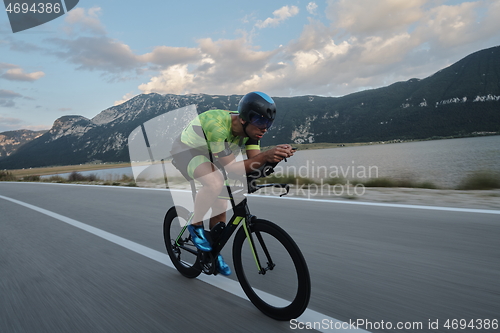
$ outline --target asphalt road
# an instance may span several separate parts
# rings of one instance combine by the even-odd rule
[[[127,188],[26,183],[0,183],[0,332],[278,332],[296,330],[297,325],[287,322],[277,322],[261,314],[249,301],[198,279],[188,280],[169,266],[62,221],[6,199],[10,198],[66,217],[161,253],[165,253],[162,235],[163,216],[172,203],[167,191]],[[312,293],[309,309],[324,317],[360,324],[359,328],[374,332],[496,332],[493,319],[500,320],[500,215],[469,212],[358,205],[273,198],[250,197],[251,213],[280,224],[296,240],[308,263],[312,281]],[[320,329],[331,328],[325,323],[310,322]],[[460,319],[467,321],[468,328],[460,329]],[[225,257],[231,265],[230,252],[226,250]],[[486,330],[486,319],[491,321],[490,329]],[[410,329],[398,329],[397,325],[405,326]]]

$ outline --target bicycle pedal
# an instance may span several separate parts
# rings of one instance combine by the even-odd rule
[[[205,274],[210,275],[214,274],[216,271],[216,265],[215,258],[212,253],[208,252],[206,252],[198,251],[198,255],[200,259],[200,263],[202,268],[202,270]]]

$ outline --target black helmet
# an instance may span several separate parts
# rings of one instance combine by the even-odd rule
[[[248,122],[255,123],[253,122],[263,123],[267,123],[266,128],[270,126],[274,120],[276,115],[276,107],[275,103],[271,97],[264,93],[260,92],[252,92],[245,95],[240,101],[238,106],[238,110],[240,118]]]

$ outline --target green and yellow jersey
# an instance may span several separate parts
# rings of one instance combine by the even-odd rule
[[[231,129],[232,120],[230,115],[239,113],[237,111],[215,110],[210,110],[202,113],[196,118],[184,129],[181,135],[181,141],[190,147],[206,152],[206,149],[216,157],[229,155],[232,152],[238,151],[244,147],[245,151],[252,150],[260,150],[260,145],[259,141],[249,139],[248,137],[243,138],[238,136],[234,136]]]

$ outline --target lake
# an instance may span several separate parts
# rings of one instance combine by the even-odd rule
[[[434,182],[438,187],[455,188],[469,174],[480,171],[490,171],[500,174],[500,136],[479,137],[441,140],[371,145],[352,147],[343,147],[327,149],[297,151],[294,156],[285,163],[281,163],[276,169],[276,175],[288,173],[292,175],[316,179],[340,177],[351,179],[360,179],[388,177],[398,179],[409,179],[420,182],[427,181]],[[81,172],[82,175],[96,174],[99,178],[110,181],[119,179],[124,175],[133,176],[131,167]],[[67,177],[67,173],[60,176]]]
[[[331,149],[298,152],[285,164],[284,169],[296,170],[299,176],[301,171],[307,170],[311,178],[325,177],[338,175],[350,179],[374,178],[389,177],[399,179],[410,179],[416,181],[431,181],[440,187],[455,188],[466,176],[479,171],[490,171],[500,174],[500,136],[489,136],[487,137],[479,137],[428,141],[335,148]]]

